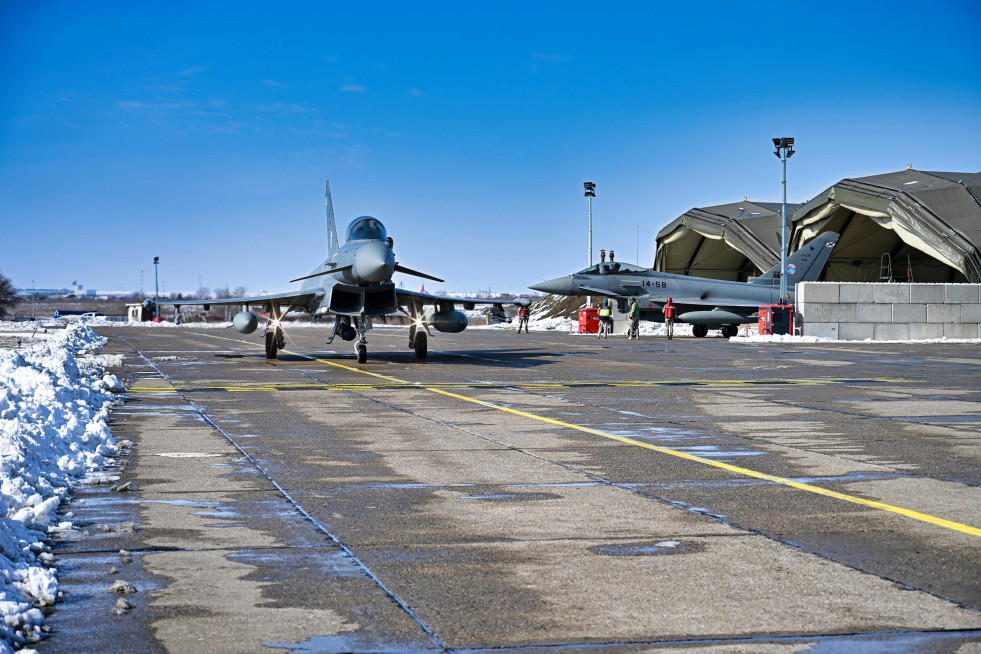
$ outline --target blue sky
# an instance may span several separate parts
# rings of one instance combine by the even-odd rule
[[[688,208],[742,200],[780,201],[780,162],[772,153],[771,136],[795,136],[798,154],[789,162],[789,201],[806,201],[840,179],[901,170],[981,171],[981,6],[978,2],[756,3],[549,2],[357,3],[139,2],[0,2],[0,270],[18,286],[64,287],[74,280],[97,289],[132,289],[152,287],[152,256],[161,256],[161,281],[165,291],[244,286],[251,292],[285,290],[289,279],[307,273],[326,253],[322,186],[330,178],[339,225],[364,214],[380,217],[395,240],[397,258],[403,264],[447,279],[446,291],[512,290],[586,266],[586,209],[581,182],[595,181],[594,250],[615,248],[621,260],[652,264],[654,235]]]

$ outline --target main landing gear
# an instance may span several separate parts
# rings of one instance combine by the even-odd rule
[[[692,331],[694,336],[699,338],[706,337],[708,330],[708,326],[704,324],[694,324]]]
[[[425,330],[418,330],[416,325],[414,323],[410,328],[410,332],[409,347],[413,349],[417,358],[426,358],[428,354],[428,337]]]
[[[428,337],[427,328],[420,317],[420,312],[414,303],[411,307],[411,313],[402,308],[402,310],[411,320],[409,331],[409,347],[414,350],[417,359],[421,359],[426,358],[428,354]]]
[[[723,338],[730,338],[735,337],[738,333],[738,325],[722,325],[721,330]]]
[[[265,331],[265,355],[267,359],[277,359],[278,350],[285,347],[285,335],[282,329],[277,326],[274,331]]]

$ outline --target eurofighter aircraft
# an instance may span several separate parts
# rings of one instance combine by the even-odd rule
[[[665,273],[621,262],[604,262],[573,274],[531,285],[531,289],[541,292],[569,296],[601,295],[617,300],[622,310],[626,301],[632,297],[637,299],[641,320],[664,322],[662,308],[669,297],[676,307],[678,321],[692,324],[695,337],[704,337],[710,329],[721,329],[724,337],[736,336],[738,325],[756,322],[760,305],[780,304],[780,277],[779,264],[762,275],[743,282],[721,280]],[[829,232],[820,235],[787,258],[787,303],[793,304],[793,288],[796,283],[817,280],[838,240],[838,234]]]
[[[334,315],[335,319],[328,345],[337,335],[347,342],[357,339],[355,349],[359,363],[365,363],[367,356],[366,332],[371,328],[371,317],[401,314],[410,317],[409,346],[418,358],[426,358],[428,351],[428,327],[447,333],[461,333],[468,325],[467,315],[455,308],[459,303],[468,311],[478,304],[487,304],[498,318],[504,318],[503,304],[529,305],[529,298],[521,297],[510,300],[493,300],[435,295],[396,288],[391,276],[398,272],[440,282],[444,280],[400,265],[395,259],[394,242],[378,218],[363,216],[352,221],[347,229],[345,245],[339,245],[328,180],[325,195],[328,235],[328,258],[308,274],[289,281],[302,283],[299,289],[278,294],[200,301],[174,301],[176,322],[180,322],[180,307],[184,305],[201,305],[207,310],[213,305],[239,305],[244,309],[233,317],[233,327],[242,334],[251,334],[258,328],[259,318],[246,307],[259,306],[268,318],[263,330],[266,358],[274,359],[286,343],[281,321],[291,311],[305,312],[315,316]]]

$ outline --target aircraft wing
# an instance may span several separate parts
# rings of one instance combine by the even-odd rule
[[[197,299],[189,300],[169,300],[160,303],[178,306],[190,305],[201,306],[218,306],[233,305],[237,306],[248,305],[265,305],[275,301],[281,306],[299,308],[306,308],[316,296],[316,292],[308,291],[301,292],[290,291],[281,293],[256,296],[202,300]]]
[[[450,302],[468,305],[508,305],[513,304],[526,306],[530,304],[530,299],[526,297],[518,297],[508,300],[498,300],[479,298],[452,296],[447,296],[397,289],[396,291],[398,303],[402,305],[414,304],[418,306],[440,302]]]

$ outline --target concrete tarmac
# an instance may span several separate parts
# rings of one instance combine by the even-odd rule
[[[65,598],[47,618],[53,635],[37,647],[42,652],[405,652],[413,651],[671,652],[981,651],[981,346],[960,344],[740,344],[719,338],[625,339],[487,329],[434,335],[427,360],[414,359],[405,329],[379,328],[369,333],[369,361],[359,366],[350,343],[325,344],[327,328],[290,328],[286,352],[267,362],[258,335],[188,326],[181,328],[111,328],[105,352],[124,357],[116,374],[130,387],[111,417],[114,436],[136,444],[111,474],[131,486],[121,493],[100,485],[79,489],[68,508],[81,527],[55,548]],[[120,578],[135,585],[131,611],[115,616],[108,586]]]

